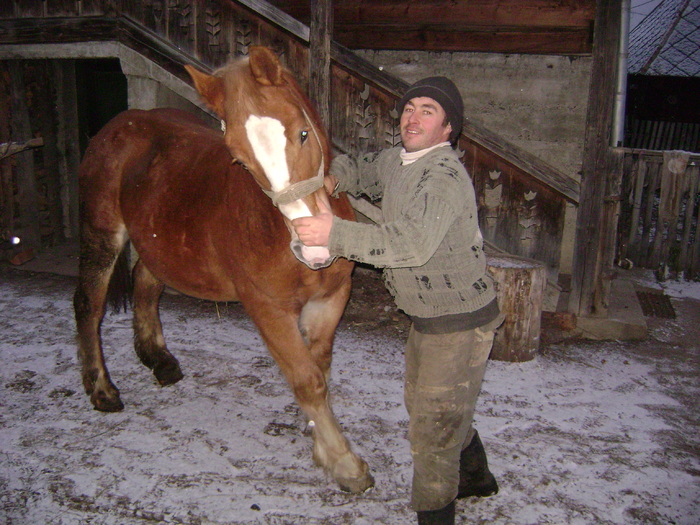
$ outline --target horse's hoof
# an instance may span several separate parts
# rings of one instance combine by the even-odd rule
[[[343,479],[338,479],[337,481],[341,490],[352,493],[362,493],[374,486],[374,479],[371,474],[367,473],[365,475],[354,479],[349,478]]]
[[[153,372],[158,382],[162,386],[168,386],[176,383],[181,380],[184,376],[181,370],[178,362],[175,359],[174,361],[165,363],[154,368]]]
[[[115,396],[109,397],[103,392],[94,391],[91,397],[91,401],[95,409],[104,412],[118,412],[123,410],[124,406],[118,394]]]
[[[346,492],[357,493],[362,493],[374,485],[374,480],[370,472],[368,464],[360,458],[350,452],[345,455],[335,464],[334,473],[334,477],[342,490]]]

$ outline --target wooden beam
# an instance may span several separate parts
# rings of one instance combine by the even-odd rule
[[[377,22],[406,24],[418,20],[449,25],[494,26],[586,27],[595,19],[595,0],[571,0],[567,2],[543,0],[484,0],[456,1],[452,0],[392,1],[360,0],[362,1],[338,2],[335,13],[337,23],[341,24],[350,21],[373,23]]]
[[[45,145],[42,137],[37,138],[31,139],[23,143],[12,142],[0,144],[0,160],[5,158],[16,154],[26,150],[36,148]]]
[[[621,4],[619,0],[599,0],[596,18],[593,53],[593,63],[590,82],[582,168],[580,205],[578,210],[572,274],[572,288],[569,301],[569,312],[586,317],[606,317],[607,311],[614,254],[617,223],[616,209],[619,205],[619,179],[622,172],[619,157],[615,155],[610,143],[614,112],[621,19]]]
[[[444,0],[356,0],[337,2],[334,7],[334,15],[336,27],[351,23],[373,24],[378,22],[390,24],[409,24],[418,20],[438,24],[480,26],[478,25],[497,26],[588,27],[595,18],[595,0],[472,0],[466,1]],[[308,0],[269,0],[269,3],[305,23],[310,19],[310,9]]]
[[[0,19],[0,44],[30,44],[53,43],[68,43],[83,42],[91,40],[98,41],[104,41],[117,40],[117,26],[116,19],[107,17],[68,17],[62,18]]]
[[[570,30],[524,29],[506,31],[494,28],[460,30],[449,27],[430,26],[421,28],[410,26],[406,27],[368,24],[363,26],[336,26],[334,38],[345,46],[354,49],[445,51],[503,53],[571,55],[590,54],[592,46],[591,35],[588,29],[575,28]]]
[[[312,12],[309,36],[309,97],[315,103],[322,121],[327,129],[331,130],[331,95],[330,91],[331,79],[331,45],[333,38],[332,32],[333,24],[333,0],[310,0],[311,14]]]

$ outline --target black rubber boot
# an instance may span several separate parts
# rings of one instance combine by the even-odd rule
[[[460,478],[457,498],[461,499],[472,496],[487,497],[498,493],[499,488],[495,478],[488,468],[488,464],[484,448],[477,432],[471,442],[462,452],[460,458]]]
[[[419,525],[455,525],[455,502],[454,500],[441,509],[429,511],[421,511],[417,512],[418,522]]]

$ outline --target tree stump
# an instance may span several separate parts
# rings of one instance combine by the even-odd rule
[[[539,348],[542,306],[546,281],[546,270],[543,264],[535,260],[509,255],[487,256],[487,270],[495,281],[499,307],[506,319],[497,332],[490,357],[495,360],[515,362],[531,361]]]

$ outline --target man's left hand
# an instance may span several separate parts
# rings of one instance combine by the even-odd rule
[[[299,239],[306,246],[328,246],[333,220],[333,216],[331,210],[320,200],[319,205],[320,212],[317,216],[301,217],[293,220],[292,224]]]

